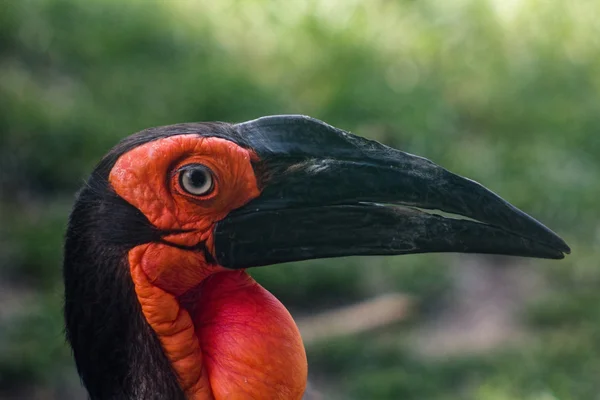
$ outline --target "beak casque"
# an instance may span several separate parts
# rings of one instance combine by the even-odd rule
[[[430,161],[351,134],[310,117],[289,115],[264,117],[235,126],[246,145],[254,150],[261,160],[254,166],[262,191],[260,196],[220,221],[214,229],[214,255],[217,262],[224,267],[237,269],[310,259],[356,255],[390,255],[435,252],[483,253],[559,259],[571,251],[566,243],[549,229],[478,183],[454,174]],[[462,218],[441,216],[422,209],[443,211]]]

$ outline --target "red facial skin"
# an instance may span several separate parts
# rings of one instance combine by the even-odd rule
[[[301,399],[305,389],[307,377],[307,361],[300,334],[290,314],[280,302],[243,271],[232,271],[206,261],[202,252],[190,251],[159,243],[150,243],[137,246],[129,251],[129,264],[137,296],[146,319],[157,335],[187,397],[194,400],[223,399]],[[251,164],[257,155],[225,139],[200,137],[196,135],[178,135],[146,143],[121,156],[111,171],[109,180],[116,193],[144,213],[152,224],[162,230],[190,230],[165,237],[169,242],[190,247],[204,240],[209,250],[214,253],[212,232],[215,223],[260,194]],[[179,186],[177,170],[182,166],[195,163],[203,164],[213,172],[214,190],[204,196],[190,195]]]

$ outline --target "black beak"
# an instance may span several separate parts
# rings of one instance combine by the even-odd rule
[[[562,239],[542,224],[474,181],[458,176],[427,160],[348,133],[314,119],[302,116],[272,116],[236,125],[243,144],[255,150],[261,159],[254,167],[263,191],[259,197],[229,215],[214,228],[215,259],[218,263],[228,268],[243,268],[310,259],[356,255],[391,255],[434,252],[484,253],[543,258],[561,259],[571,250]]]

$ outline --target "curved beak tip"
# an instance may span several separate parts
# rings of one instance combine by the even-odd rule
[[[560,258],[564,258],[565,255],[567,255],[571,254],[571,249],[569,245],[563,240],[561,238],[562,242],[562,248],[558,249],[564,253],[562,257]]]

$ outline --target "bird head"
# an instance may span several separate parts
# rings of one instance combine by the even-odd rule
[[[272,116],[237,124],[216,123],[182,124],[145,130],[124,140],[103,159],[78,197],[68,228],[65,255],[65,281],[67,330],[84,383],[92,393],[146,393],[139,390],[172,391],[189,398],[244,398],[242,393],[263,398],[301,398],[306,382],[306,356],[295,324],[281,303],[244,273],[246,268],[310,259],[356,255],[392,255],[434,252],[485,253],[560,259],[570,250],[563,240],[546,227],[474,181],[455,175],[430,161],[357,136],[306,116]],[[105,352],[108,360],[98,360],[86,346]],[[117,356],[107,355],[122,343],[131,345]],[[154,369],[163,369],[155,380],[143,377]],[[133,361],[152,365],[130,372]],[[99,381],[100,371],[111,376],[110,385]],[[145,357],[136,352],[136,346],[152,350]],[[100,339],[96,328],[112,336]],[[131,316],[110,316],[112,311]]]

